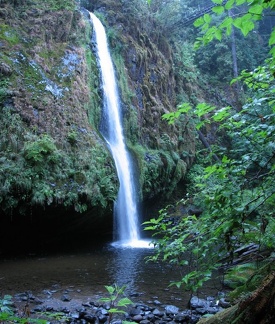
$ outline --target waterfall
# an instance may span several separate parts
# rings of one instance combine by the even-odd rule
[[[141,246],[139,224],[139,216],[136,201],[136,195],[134,183],[133,168],[130,156],[126,146],[123,131],[121,111],[120,101],[116,82],[115,73],[108,47],[107,39],[104,27],[98,18],[92,12],[90,15],[94,29],[94,33],[98,62],[101,72],[103,90],[104,102],[103,112],[104,124],[101,132],[103,136],[108,144],[114,159],[120,184],[118,196],[114,206],[115,238],[119,242],[125,246]]]

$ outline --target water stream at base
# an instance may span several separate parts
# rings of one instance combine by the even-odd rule
[[[96,301],[106,293],[105,285],[116,283],[120,286],[127,285],[126,294],[135,302],[141,301],[145,303],[156,299],[163,304],[172,304],[182,309],[186,308],[190,297],[190,293],[169,285],[172,280],[179,280],[181,274],[178,269],[163,263],[146,263],[144,259],[154,253],[152,249],[133,248],[116,248],[108,244],[103,244],[72,248],[70,253],[56,250],[55,254],[48,254],[19,257],[8,259],[0,259],[0,295],[22,293],[29,290],[35,295],[50,303],[54,303],[54,307],[60,304],[69,308],[70,302],[61,302],[61,297],[66,291],[72,299],[71,303],[81,303],[87,300]],[[208,296],[215,296],[220,288],[220,281],[208,281],[200,294],[202,298]]]
[[[121,111],[120,100],[117,87],[114,68],[108,47],[107,39],[104,27],[98,18],[92,13],[89,14],[94,28],[94,38],[99,65],[101,74],[104,98],[103,115],[103,120],[101,132],[109,146],[111,152],[114,159],[120,184],[118,196],[114,208],[114,238],[116,241],[113,246],[145,247],[149,247],[147,240],[141,240],[140,229],[140,219],[137,206],[134,173],[130,155],[126,147],[123,133]]]

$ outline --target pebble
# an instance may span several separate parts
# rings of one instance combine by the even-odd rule
[[[176,305],[164,305],[156,299],[150,305],[140,302],[135,304],[124,310],[129,313],[112,314],[112,324],[122,324],[123,321],[134,322],[141,324],[176,324],[180,323],[189,324],[196,324],[202,316],[208,314],[214,314],[230,306],[230,303],[222,296],[216,300],[216,298],[208,296],[205,300],[194,295],[190,301],[190,308],[192,309],[181,310]],[[49,293],[49,290],[44,290],[45,299],[40,299],[32,294],[31,292],[20,293],[15,295],[16,302],[25,302],[31,296],[32,307],[31,310],[32,317],[40,317],[39,313],[46,311],[54,313],[58,311],[64,314],[68,319],[68,323],[75,324],[82,324],[93,323],[102,324],[108,321],[110,305],[101,306],[95,301],[87,301],[77,305],[67,293],[64,293],[60,298],[60,302],[67,302],[68,307],[64,307],[55,308],[50,305],[47,305]],[[73,301],[75,305],[73,307]]]

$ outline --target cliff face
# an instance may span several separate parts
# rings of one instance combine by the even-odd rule
[[[83,1],[87,8],[93,11],[101,17],[109,33],[110,46],[115,64],[117,69],[122,98],[125,108],[125,127],[129,144],[138,163],[142,193],[145,199],[161,194],[169,194],[174,190],[179,181],[183,179],[187,169],[193,161],[195,150],[195,133],[187,118],[176,125],[170,125],[162,119],[162,114],[176,110],[176,98],[179,90],[183,91],[182,86],[176,83],[173,52],[163,32],[150,17],[148,13],[149,8],[141,1],[128,2],[124,1],[100,0],[93,2],[92,6],[87,5],[87,1]]]
[[[75,6],[74,1],[38,1],[34,2],[22,1],[15,5],[8,1],[4,1],[0,13],[0,40],[1,104],[0,118],[1,128],[1,160],[1,209],[7,214],[19,212],[25,213],[38,206],[44,207],[58,205],[72,207],[77,211],[83,211],[97,205],[100,209],[111,209],[112,202],[116,195],[118,184],[112,160],[95,127],[96,114],[100,106],[100,99],[97,91],[90,91],[98,86],[98,73],[89,46],[91,29]]]
[[[95,58],[90,48],[91,26],[73,0],[29,1],[30,0],[12,1],[3,0],[0,12],[0,122],[1,126],[0,145],[0,172],[1,188],[0,209],[6,214],[36,212],[37,208],[65,207],[80,211],[90,210],[95,207],[99,211],[106,213],[112,209],[112,202],[116,197],[118,183],[112,159],[97,130],[100,121],[101,99],[99,76]],[[83,5],[99,14],[107,29],[111,50],[116,68],[123,106],[125,132],[129,147],[135,159],[140,177],[141,196],[145,199],[163,193],[172,192],[178,183],[184,176],[187,168],[192,161],[195,149],[194,133],[186,120],[177,126],[170,126],[160,118],[163,113],[175,110],[176,86],[173,72],[173,59],[169,45],[159,32],[149,32],[126,1],[94,1],[91,8],[84,0]]]

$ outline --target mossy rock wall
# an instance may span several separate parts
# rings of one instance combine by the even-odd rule
[[[97,130],[100,116],[101,105],[98,69],[90,48],[91,27],[86,21],[73,0],[61,1],[25,1],[1,1],[0,18],[0,123],[1,130],[0,141],[1,150],[0,155],[0,201],[1,215],[28,214],[39,207],[44,208],[59,206],[80,212],[96,207],[99,214],[109,213],[117,193],[118,182],[113,161],[106,146]]]
[[[18,212],[25,214],[39,206],[43,208],[62,206],[82,212],[95,207],[103,214],[112,210],[113,201],[117,194],[118,182],[112,158],[98,131],[102,104],[99,73],[94,55],[91,50],[92,27],[78,5],[81,1],[65,0],[36,1],[24,0],[12,1],[2,0],[0,11],[0,113],[1,135],[0,172],[1,188],[0,209],[6,216]],[[140,195],[143,199],[155,197],[160,194],[170,195],[183,178],[194,157],[195,149],[195,133],[188,119],[183,119],[176,125],[168,125],[161,117],[164,113],[176,110],[176,94],[177,85],[174,77],[173,58],[170,46],[154,22],[132,7],[132,2],[106,0],[81,3],[98,15],[106,27],[111,51],[116,68],[118,82],[121,95],[126,139],[136,164],[140,182]]]

